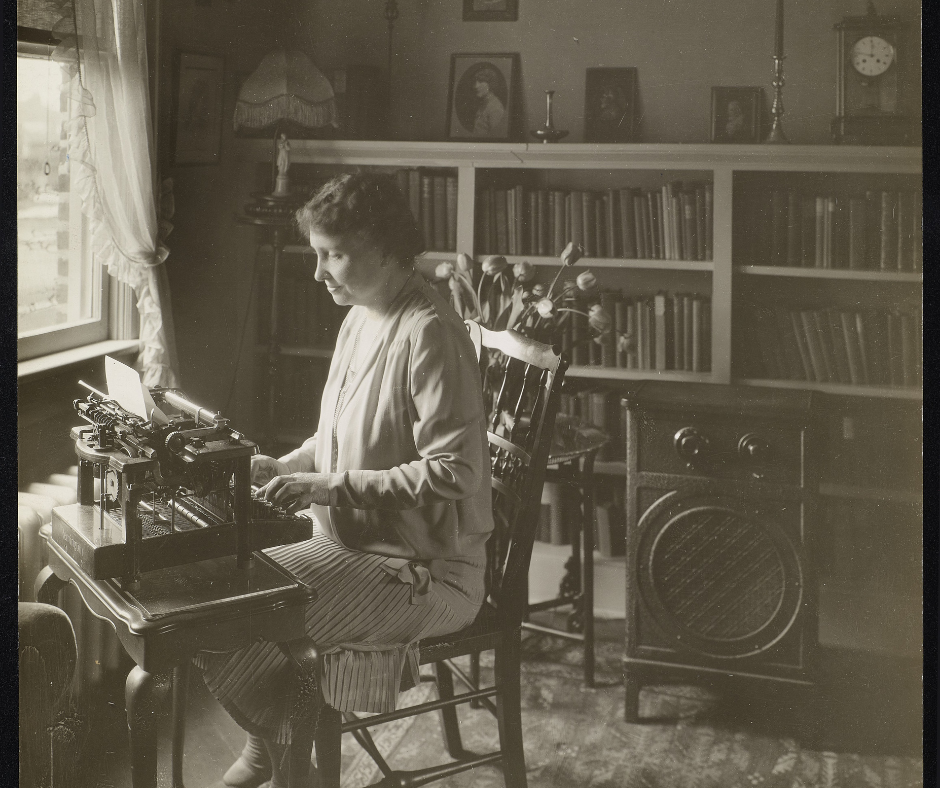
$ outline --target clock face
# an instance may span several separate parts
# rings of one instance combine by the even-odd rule
[[[851,63],[858,73],[866,77],[876,77],[884,73],[895,60],[895,49],[888,41],[878,36],[871,35],[859,39],[853,46],[851,50]]]

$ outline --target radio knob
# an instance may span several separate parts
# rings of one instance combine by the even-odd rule
[[[686,427],[679,430],[674,437],[674,447],[678,456],[690,467],[696,462],[702,460],[709,448],[710,443],[707,437],[694,427]]]
[[[754,464],[764,464],[770,459],[771,453],[771,447],[767,440],[754,433],[749,433],[741,437],[738,446],[738,452],[746,460]]]

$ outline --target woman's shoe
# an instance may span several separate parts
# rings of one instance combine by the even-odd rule
[[[271,761],[263,740],[259,737],[248,735],[247,741],[240,756],[223,776],[224,784],[233,788],[257,788],[267,781],[272,777],[272,770]]]

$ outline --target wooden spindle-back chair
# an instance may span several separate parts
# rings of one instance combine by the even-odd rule
[[[474,323],[467,324],[480,358],[487,412],[491,463],[495,530],[488,542],[488,598],[474,623],[460,632],[420,641],[420,664],[434,664],[439,700],[361,719],[324,707],[319,716],[316,734],[317,763],[321,788],[339,788],[341,734],[349,731],[374,758],[384,776],[383,785],[414,788],[484,764],[501,764],[507,788],[523,788],[527,786],[521,720],[520,665],[521,626],[527,603],[527,574],[539,515],[542,486],[566,363],[550,346],[525,337],[512,330],[493,332]],[[445,747],[453,760],[439,766],[410,771],[393,770],[379,753],[368,732],[368,726],[440,709]],[[455,706],[475,700],[496,716],[500,748],[492,752],[476,755],[463,749]],[[453,659],[491,649],[495,651],[495,681],[492,687],[478,688]],[[468,690],[455,694],[454,678]]]

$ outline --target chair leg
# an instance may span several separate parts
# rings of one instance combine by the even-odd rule
[[[590,688],[595,687],[594,614],[594,540],[595,532],[593,482],[592,476],[587,476],[582,483],[582,507],[583,567],[581,575],[581,598],[583,617],[583,672],[585,685]]]
[[[324,703],[320,710],[316,733],[316,759],[320,788],[340,788],[342,720],[341,713]]]
[[[520,631],[505,636],[495,651],[495,681],[500,690],[496,697],[497,717],[506,788],[527,788],[527,782],[521,717],[520,652]]]
[[[470,677],[475,689],[479,689],[480,685],[480,652],[475,652],[470,655]],[[482,707],[482,703],[478,700],[471,700],[469,704],[471,708],[478,709]]]
[[[448,706],[440,709],[442,732],[446,749],[452,758],[460,759],[466,754],[462,744],[456,706]],[[440,700],[450,699],[454,697],[454,690],[453,677],[450,670],[444,662],[437,662],[434,666]]]

